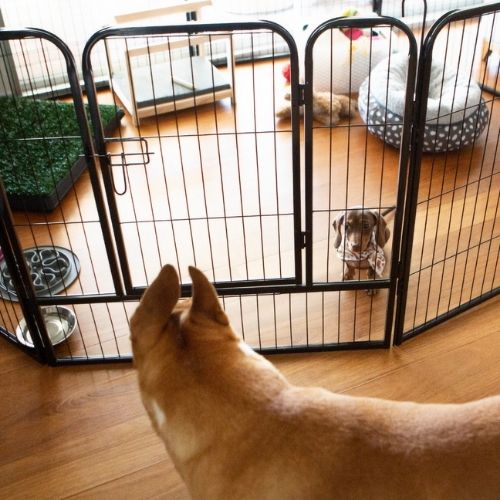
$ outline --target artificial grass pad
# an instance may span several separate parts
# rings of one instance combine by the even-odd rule
[[[73,165],[84,152],[73,104],[49,100],[40,100],[24,97],[2,96],[0,100],[0,173],[8,195],[27,196],[45,196],[51,194],[63,178],[67,176]],[[100,112],[104,126],[113,120],[120,110],[112,105],[100,105]]]

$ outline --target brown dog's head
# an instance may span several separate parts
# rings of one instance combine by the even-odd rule
[[[335,248],[339,248],[342,242],[343,235],[345,234],[345,242],[346,248],[353,252],[360,253],[366,250],[370,243],[373,233],[375,233],[375,238],[378,245],[383,249],[390,236],[390,231],[383,216],[376,210],[365,210],[356,208],[354,209],[349,209],[344,213],[339,214],[333,222],[333,227],[336,232],[334,244]]]
[[[228,431],[235,407],[235,402],[242,399],[242,379],[252,379],[254,371],[248,375],[250,367],[268,375],[260,376],[259,389],[266,399],[286,385],[286,381],[269,362],[249,348],[233,331],[219,301],[214,287],[198,269],[190,267],[189,272],[192,279],[192,299],[179,301],[180,285],[176,270],[167,264],[145,292],[138,307],[130,321],[132,348],[137,371],[141,398],[155,430],[164,442],[176,466],[182,475],[186,465],[200,455],[201,451],[211,447],[214,437]],[[263,379],[267,379],[266,390],[262,390]]]
[[[179,301],[180,291],[179,279],[176,270],[170,265],[166,265],[146,291],[130,322],[131,337],[134,362],[139,372],[139,382],[143,391],[149,392],[160,378],[166,389],[169,384],[173,386],[183,382],[183,359],[196,357],[196,350],[204,348],[209,344],[209,351],[218,342],[222,342],[236,337],[220,304],[214,288],[201,271],[193,267],[188,268],[192,281],[192,299]],[[167,370],[176,370],[176,374],[169,374]]]

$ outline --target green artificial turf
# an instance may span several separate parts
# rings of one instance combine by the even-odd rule
[[[50,194],[55,188],[60,180],[66,176],[73,165],[83,153],[83,148],[73,104],[49,100],[37,100],[32,98],[5,96],[0,98],[0,174],[8,194],[22,196],[44,196]],[[115,116],[118,110],[113,105],[100,105],[101,118],[104,126]]]

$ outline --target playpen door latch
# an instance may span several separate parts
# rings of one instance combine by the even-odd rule
[[[126,169],[131,166],[148,165],[150,162],[150,155],[155,154],[149,151],[148,141],[142,137],[133,137],[129,138],[110,138],[106,139],[106,144],[121,143],[121,151],[111,153],[107,152],[108,164],[110,167],[113,189],[117,195],[124,195],[127,191],[127,174]],[[118,190],[113,171],[114,167],[118,167],[122,173],[121,188]]]
[[[121,151],[107,153],[110,166],[115,167],[117,166],[124,167],[140,165],[146,165],[150,163],[150,155],[155,154],[149,151],[149,146],[147,140],[142,137],[131,137],[127,138],[108,138],[105,140],[106,144],[121,143]],[[135,146],[138,142],[139,147]]]

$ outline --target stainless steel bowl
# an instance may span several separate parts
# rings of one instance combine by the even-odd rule
[[[76,316],[72,310],[61,306],[47,306],[41,308],[42,314],[49,337],[53,346],[57,345],[66,340],[72,335],[76,328],[77,323]],[[16,329],[16,336],[19,342],[24,345],[30,347],[34,347],[32,339],[26,323],[25,318],[22,318]]]

